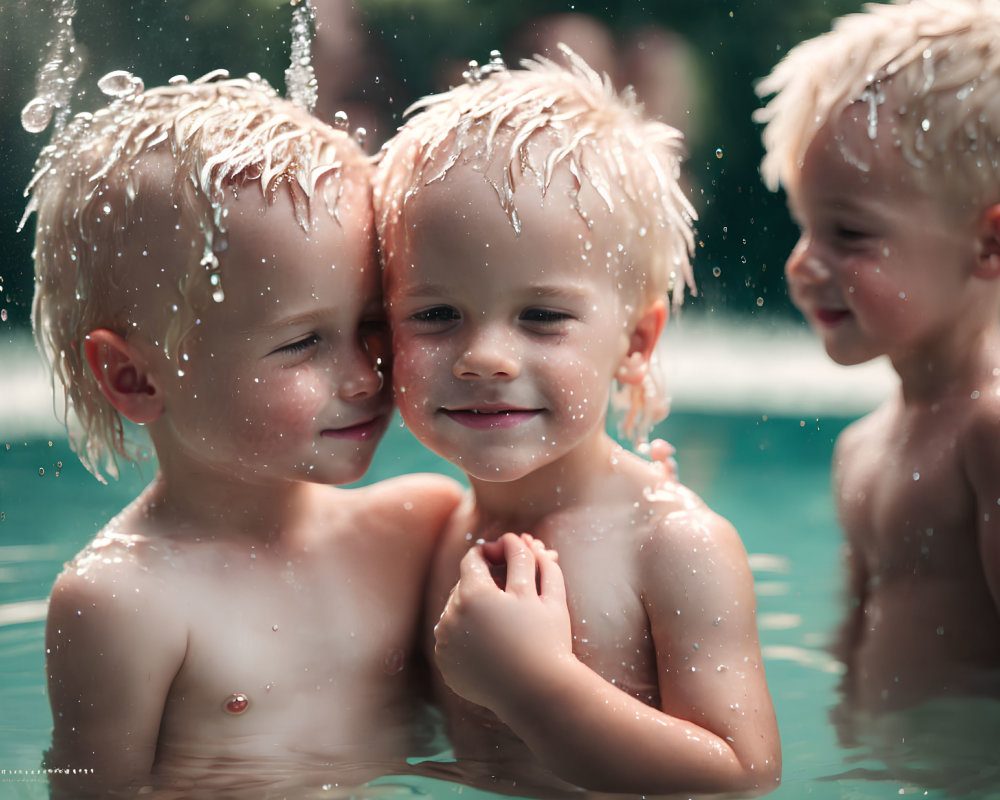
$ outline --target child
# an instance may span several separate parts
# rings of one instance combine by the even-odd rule
[[[468,84],[429,99],[383,151],[375,182],[376,217],[384,261],[384,285],[393,338],[395,392],[404,420],[422,442],[466,471],[472,492],[449,522],[433,568],[428,602],[441,678],[459,694],[442,693],[456,755],[507,779],[489,785],[518,793],[580,787],[629,793],[765,791],[775,788],[780,774],[780,747],[758,643],[752,578],[742,544],[732,526],[655,466],[623,450],[605,431],[611,383],[627,388],[632,404],[626,423],[646,428],[664,414],[649,367],[667,312],[667,292],[679,303],[689,278],[690,209],[678,186],[679,134],[667,125],[643,120],[631,95],[620,97],[573,53],[568,69],[542,58],[508,72],[499,58],[470,70]]]
[[[837,650],[845,665],[846,701],[867,713],[894,711],[940,696],[981,695],[1000,699],[1000,220],[1000,4],[993,0],[916,0],[908,5],[876,5],[838,20],[831,32],[795,47],[758,88],[761,96],[776,95],[760,113],[766,150],[761,172],[771,188],[783,185],[802,234],[785,267],[790,294],[837,363],[854,365],[885,354],[900,377],[899,391],[874,412],[849,426],[837,441],[833,464],[836,502],[846,534],[850,605]]]
[[[380,370],[384,328],[370,197],[370,165],[353,139],[279,97],[261,78],[182,80],[147,91],[119,74],[120,98],[94,115],[80,114],[41,156],[28,209],[37,211],[35,324],[38,338],[80,427],[76,450],[97,475],[118,456],[137,459],[122,420],[145,425],[159,464],[151,484],[83,549],[59,576],[52,591],[46,637],[54,741],[47,758],[55,793],[77,796],[138,789],[146,785],[248,787],[304,777],[349,762],[372,764],[411,755],[414,656],[425,578],[438,532],[459,497],[445,478],[410,477],[347,492],[326,486],[361,478],[390,419],[391,401]],[[347,777],[355,783],[373,776],[360,769]]]

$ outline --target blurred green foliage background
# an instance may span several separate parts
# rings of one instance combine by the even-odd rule
[[[686,41],[681,70],[647,81],[653,90],[684,82],[686,108],[674,111],[684,118],[666,120],[690,131],[688,173],[693,202],[700,215],[695,266],[700,296],[691,303],[691,313],[727,312],[794,319],[781,279],[784,260],[796,237],[781,196],[771,195],[759,182],[760,135],[750,116],[759,104],[752,87],[792,45],[827,29],[832,17],[861,7],[855,0],[534,0],[313,0],[324,36],[317,57],[321,116],[342,103],[364,122],[368,105],[382,121],[372,127],[371,148],[392,131],[410,101],[446,86],[469,59],[487,60],[490,49],[500,48],[510,64],[528,53],[548,15],[574,14],[600,26],[624,62],[642,50],[645,30],[673,31]],[[256,70],[281,90],[288,61],[291,6],[287,0],[77,0],[76,39],[86,61],[72,110],[90,109],[100,102],[96,79],[112,69],[131,70],[151,86],[182,72],[192,78],[221,66],[237,76]],[[0,305],[7,313],[0,330],[29,325],[33,221],[17,234],[33,160],[49,136],[27,134],[20,125],[20,110],[35,95],[35,77],[52,34],[54,0],[0,0],[0,163],[3,167],[0,209]]]

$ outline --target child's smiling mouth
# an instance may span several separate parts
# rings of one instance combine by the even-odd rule
[[[816,318],[823,326],[830,327],[834,327],[851,315],[851,312],[845,309],[838,309],[822,308],[817,310],[815,314]]]
[[[490,408],[466,408],[452,409],[444,408],[440,411],[449,418],[466,427],[482,430],[514,427],[530,420],[542,413],[542,409],[533,409],[510,407],[494,407]]]
[[[362,441],[378,436],[387,423],[385,415],[379,415],[367,421],[339,428],[324,429],[321,435],[326,438],[347,439]]]

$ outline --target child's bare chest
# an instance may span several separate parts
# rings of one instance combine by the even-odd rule
[[[642,524],[628,516],[582,513],[542,528],[540,533],[559,554],[559,563],[564,575],[572,627],[574,653],[587,665],[623,690],[648,704],[658,705],[659,701],[655,651],[646,610],[643,603],[638,563],[641,558]]]
[[[183,741],[193,729],[200,736],[212,731],[223,741],[262,735],[281,746],[334,755],[363,737],[365,729],[380,717],[389,726],[385,713],[396,714],[413,696],[414,650],[420,582],[393,585],[376,570],[357,563],[348,571],[335,562],[318,558],[281,564],[270,561],[229,565],[218,575],[203,574],[201,582],[191,584],[184,611],[190,621],[187,652],[168,699],[165,723]]]
[[[959,439],[954,427],[915,422],[869,432],[870,438],[855,449],[838,467],[840,477],[838,510],[850,544],[862,558],[870,576],[882,581],[898,577],[909,579],[916,577],[939,578],[961,577],[978,562],[975,531],[975,500],[962,466]]]

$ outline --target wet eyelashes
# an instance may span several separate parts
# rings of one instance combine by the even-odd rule
[[[309,334],[308,336],[278,348],[271,353],[274,354],[279,353],[286,354],[296,354],[305,352],[317,345],[319,341],[319,337],[314,334]]]

